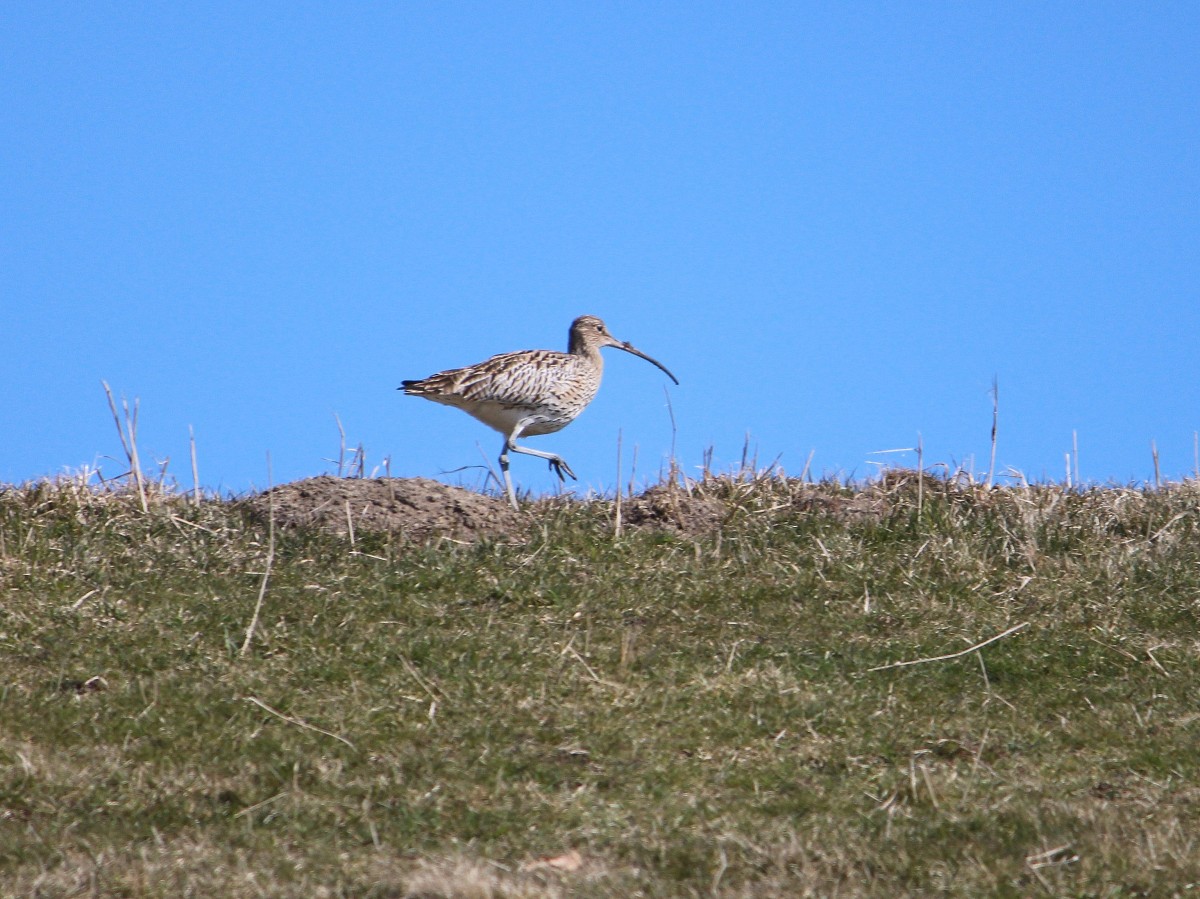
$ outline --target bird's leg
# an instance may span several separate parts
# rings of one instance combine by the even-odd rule
[[[547,460],[551,468],[560,479],[560,481],[565,481],[564,474],[577,481],[577,477],[565,460],[554,454],[520,446],[515,443],[515,436],[506,440],[505,451],[511,451],[534,456]]]
[[[511,443],[506,439],[499,457],[499,462],[503,475],[506,491],[510,502],[514,509],[519,510],[519,506],[515,494],[509,470],[508,451]]]

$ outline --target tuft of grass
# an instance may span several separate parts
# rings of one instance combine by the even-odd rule
[[[265,526],[234,502],[171,493],[150,482],[98,490],[86,478],[0,488],[0,894],[58,896],[668,897],[681,896],[1167,895],[1200,885],[1200,712],[1200,489],[1194,481],[1148,488],[1035,486],[1003,487],[897,470],[866,486],[801,480],[750,470],[688,482],[675,477],[626,500],[618,534],[613,502],[546,499],[526,506],[538,523],[528,544],[412,542],[387,534],[334,535]]]

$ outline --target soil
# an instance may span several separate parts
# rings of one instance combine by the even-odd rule
[[[727,513],[724,504],[716,500],[694,497],[679,489],[674,489],[669,485],[657,485],[630,499],[623,513],[625,523],[635,527],[647,527],[692,536],[697,536],[718,530]]]
[[[418,542],[438,536],[470,542],[486,539],[511,540],[524,538],[529,526],[529,518],[512,509],[505,500],[422,478],[341,478],[327,475],[277,486],[248,500],[249,507],[260,517],[272,516],[278,527],[311,527],[347,535],[352,525],[355,533],[390,531]]]
[[[792,499],[792,509],[797,512],[830,518],[837,521],[852,522],[878,522],[883,520],[887,507],[887,495],[882,491],[875,489],[862,490],[850,496],[824,489],[819,485],[810,485],[800,492]]]
[[[537,504],[518,513],[504,499],[422,478],[341,478],[327,475],[281,485],[247,500],[246,504],[260,520],[272,516],[277,526],[315,528],[339,534],[378,532],[397,534],[415,542],[441,537],[469,543],[481,540],[525,541],[537,517]],[[657,485],[627,500],[622,507],[624,525],[696,537],[719,531],[731,510],[720,497],[699,495],[667,485]],[[853,521],[880,521],[892,499],[917,489],[915,474],[912,478],[896,476],[850,495],[818,485],[807,485],[795,491],[781,510],[790,506],[792,512]],[[927,490],[937,482],[927,477]]]

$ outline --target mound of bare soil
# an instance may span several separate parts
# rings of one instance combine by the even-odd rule
[[[327,475],[280,485],[250,499],[247,504],[260,517],[272,516],[278,527],[312,527],[340,534],[370,532],[391,532],[419,541],[439,535],[468,542],[488,538],[505,540],[524,538],[528,525],[526,517],[512,509],[504,500],[422,478],[340,478]]]
[[[468,542],[484,539],[525,540],[540,507],[537,502],[523,512],[514,511],[503,499],[421,478],[340,478],[326,475],[278,486],[249,499],[246,504],[264,521],[271,513],[277,526],[314,528],[340,534],[374,532],[395,533],[417,542],[440,536]],[[750,484],[732,480],[709,479],[689,491],[671,483],[653,486],[623,503],[622,518],[624,525],[695,537],[716,532],[739,510],[745,511]],[[832,485],[772,480],[759,488],[773,491],[765,507],[751,509],[754,515],[807,514],[843,521],[880,521],[890,507],[918,490],[916,473],[903,473],[854,492]],[[925,477],[927,491],[946,482]]]
[[[883,519],[887,504],[885,491],[871,488],[848,495],[835,489],[829,489],[820,485],[801,485],[791,498],[791,509],[796,512],[825,517],[844,522],[877,522]]]
[[[715,499],[693,496],[670,484],[652,486],[629,501],[624,512],[624,522],[635,527],[645,527],[696,536],[715,531],[719,528],[726,514],[725,504]]]

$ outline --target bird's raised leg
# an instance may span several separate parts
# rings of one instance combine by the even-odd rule
[[[577,477],[565,460],[555,454],[523,447],[515,444],[515,435],[506,440],[504,452],[511,451],[534,456],[547,460],[551,469],[557,474],[561,481],[565,481],[564,474],[577,481]]]

